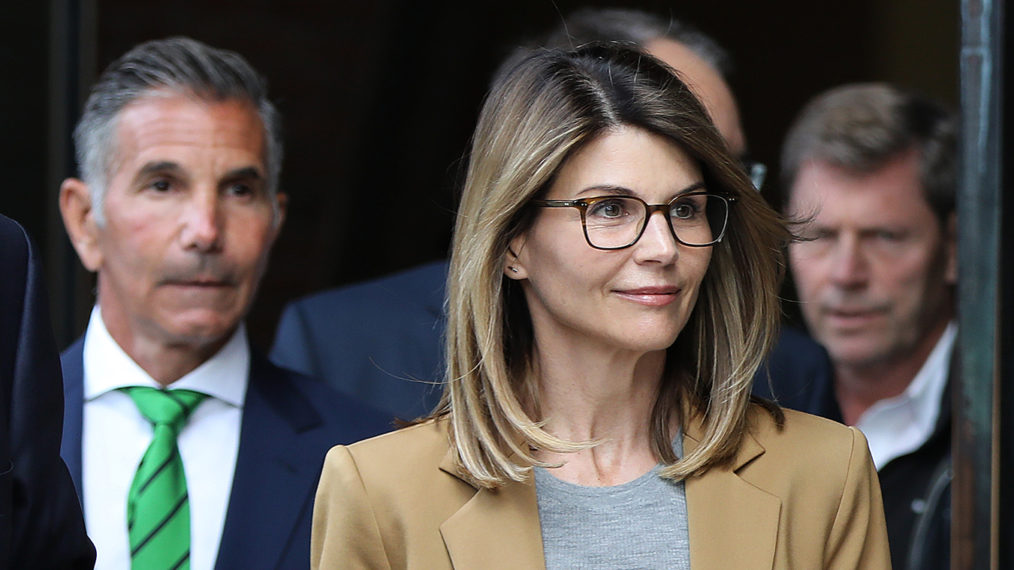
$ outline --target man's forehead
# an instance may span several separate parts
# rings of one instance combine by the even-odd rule
[[[180,93],[156,91],[136,99],[124,107],[117,116],[114,131],[112,166],[133,162],[146,163],[159,160],[158,153],[173,152],[213,153],[217,156],[229,155],[254,162],[263,170],[265,136],[264,127],[258,112],[250,102],[238,99],[210,100]]]
[[[922,187],[917,162],[906,157],[890,161],[882,167],[870,173],[857,173],[841,166],[818,160],[807,160],[800,168],[790,191],[790,209],[797,215],[804,214],[814,216],[815,221],[846,220],[873,223],[902,223],[925,219],[933,214]]]

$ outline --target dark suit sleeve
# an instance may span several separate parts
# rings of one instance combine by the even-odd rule
[[[840,409],[834,397],[832,382],[832,366],[826,350],[803,332],[790,327],[783,327],[774,349],[754,376],[753,395],[775,401],[781,406],[843,422]]]
[[[63,410],[62,378],[58,355],[53,338],[39,267],[32,244],[20,226],[5,217],[0,216],[0,312],[0,420],[3,470],[0,480],[3,535],[9,568],[92,568],[96,552],[86,535],[80,504],[67,469],[59,454],[62,430]]]
[[[273,362],[281,366],[322,380],[341,392],[351,395],[395,417],[409,419],[426,415],[436,406],[442,391],[437,381],[443,377],[442,341],[445,325],[443,314],[446,261],[427,264],[378,279],[321,292],[290,303],[283,312],[270,356]]]

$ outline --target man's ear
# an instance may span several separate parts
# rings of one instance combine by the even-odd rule
[[[60,185],[59,206],[64,225],[73,246],[86,269],[93,272],[98,271],[102,264],[102,254],[98,242],[99,229],[95,219],[90,190],[88,185],[81,180],[74,178],[68,178]]]
[[[277,237],[286,218],[288,199],[287,193],[278,192],[275,197],[276,202],[275,209],[276,213],[275,226],[275,237]]]
[[[505,258],[503,271],[506,276],[511,279],[518,280],[526,279],[528,277],[523,258],[523,254],[526,236],[523,234],[512,239],[509,244],[507,254]]]
[[[944,279],[950,285],[956,285],[958,277],[957,256],[957,230],[956,213],[952,212],[949,216],[945,225],[944,242],[946,260]]]

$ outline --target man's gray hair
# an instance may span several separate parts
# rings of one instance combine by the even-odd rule
[[[691,25],[673,18],[663,18],[653,14],[637,10],[624,9],[581,8],[567,16],[560,26],[548,35],[542,45],[552,48],[569,49],[591,42],[629,42],[644,48],[651,40],[668,39],[684,45],[727,79],[732,70],[731,60],[727,52],[712,38]]]
[[[572,51],[583,45],[594,43],[614,43],[629,44],[643,51],[652,40],[667,39],[680,43],[711,67],[727,82],[733,70],[732,61],[727,51],[709,36],[690,24],[671,18],[663,18],[651,13],[632,9],[600,8],[581,8],[568,15],[558,26],[528,42],[526,47],[517,49],[503,60],[493,75],[494,84],[516,66],[531,49],[546,48]]]
[[[940,104],[920,94],[881,83],[844,85],[825,92],[806,105],[789,129],[781,156],[781,178],[783,191],[787,197],[804,162],[814,160],[827,163],[856,174],[872,174],[903,153],[915,150],[919,152],[919,170],[920,182],[929,205],[943,224],[954,210],[957,181],[957,127],[955,115]]]
[[[75,150],[81,177],[90,187],[93,211],[98,224],[104,223],[103,203],[109,176],[117,150],[116,128],[118,115],[130,103],[159,91],[165,90],[212,101],[238,100],[248,102],[256,108],[264,127],[267,188],[272,197],[276,196],[283,151],[280,120],[276,109],[268,99],[266,82],[243,57],[234,52],[211,47],[189,38],[175,37],[166,39],[150,41],[137,45],[105,69],[92,89],[74,133]]]

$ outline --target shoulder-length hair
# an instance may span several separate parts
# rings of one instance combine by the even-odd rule
[[[521,287],[503,275],[509,242],[528,228],[534,217],[529,201],[547,191],[566,159],[596,136],[622,126],[640,128],[672,140],[700,164],[707,189],[734,199],[725,240],[716,245],[695,307],[682,333],[668,350],[667,363],[651,417],[653,450],[666,467],[662,475],[676,480],[692,476],[733,457],[745,431],[753,375],[767,353],[778,328],[779,313],[777,293],[784,270],[783,248],[790,235],[776,213],[761,199],[711,123],[704,108],[673,70],[649,55],[623,44],[592,44],[573,51],[537,50],[516,59],[517,63],[499,75],[485,101],[473,139],[468,170],[456,223],[448,282],[448,323],[446,335],[446,387],[436,416],[449,416],[451,440],[460,470],[478,485],[493,488],[510,481],[526,481],[533,465],[544,465],[533,455],[533,449],[572,452],[595,444],[562,440],[543,430],[535,380],[531,370],[533,337],[530,318]],[[671,449],[673,417],[685,431],[692,417],[700,424],[701,445],[680,460]]]

